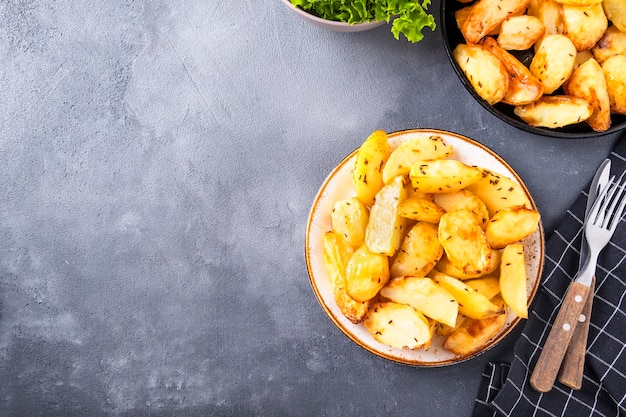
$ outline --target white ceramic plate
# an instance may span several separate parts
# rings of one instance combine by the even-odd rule
[[[322,242],[324,233],[332,229],[330,215],[334,201],[354,196],[351,175],[357,150],[349,155],[331,172],[322,185],[313,203],[307,226],[305,246],[306,261],[312,287],[319,302],[326,313],[337,327],[355,343],[374,354],[393,361],[409,365],[428,367],[450,365],[464,361],[480,354],[497,344],[522,320],[510,311],[506,324],[502,331],[488,342],[480,351],[466,356],[458,356],[442,348],[442,339],[436,336],[428,350],[411,350],[394,348],[376,341],[361,324],[356,325],[343,316],[335,302],[329,279],[325,268]],[[395,149],[400,143],[418,135],[438,135],[455,149],[452,159],[457,159],[469,165],[479,166],[513,179],[521,185],[536,210],[536,205],[520,178],[504,160],[488,148],[466,137],[453,133],[437,130],[418,129],[388,133],[391,148]],[[532,300],[538,288],[544,261],[544,243],[543,228],[541,223],[536,232],[524,240],[526,259],[527,289],[528,303]]]

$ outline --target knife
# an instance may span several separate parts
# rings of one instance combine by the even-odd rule
[[[559,381],[565,385],[573,389],[580,389],[582,385],[583,373],[589,326],[595,287],[595,276],[592,281],[587,299],[580,318],[579,322],[576,326],[559,373]],[[609,180],[611,164],[610,159],[605,159],[597,170],[592,180],[588,194],[587,202],[585,212],[585,221],[590,210],[597,197],[597,193],[602,189]],[[579,259],[579,271],[586,261],[589,255],[589,251],[583,228],[582,235],[583,233]]]

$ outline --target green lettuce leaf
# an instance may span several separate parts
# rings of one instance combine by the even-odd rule
[[[418,42],[424,38],[423,29],[428,26],[433,32],[436,28],[435,18],[427,12],[432,0],[413,1],[409,0],[290,0],[293,5],[314,15],[327,20],[345,22],[352,24],[367,22],[374,20],[392,22],[391,31],[397,40],[402,34],[409,42]]]

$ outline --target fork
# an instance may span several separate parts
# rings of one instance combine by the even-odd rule
[[[613,182],[615,175],[611,179],[601,192],[593,206],[585,225],[585,233],[589,248],[589,256],[588,261],[579,272],[576,279],[570,285],[530,378],[530,385],[539,392],[548,392],[552,387],[586,300],[589,294],[590,286],[595,273],[599,253],[609,242],[624,212],[626,205],[626,195],[624,195],[626,184],[624,171],[617,182]]]

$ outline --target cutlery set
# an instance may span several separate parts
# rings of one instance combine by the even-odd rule
[[[530,378],[530,384],[536,391],[547,392],[551,390],[558,373],[560,382],[574,389],[580,389],[581,385],[591,310],[594,293],[596,265],[599,253],[609,242],[624,212],[626,204],[626,189],[625,171],[616,182],[614,176],[609,178],[611,165],[607,158],[597,170],[589,190],[583,228],[583,237],[581,247],[578,272],[569,287]]]

